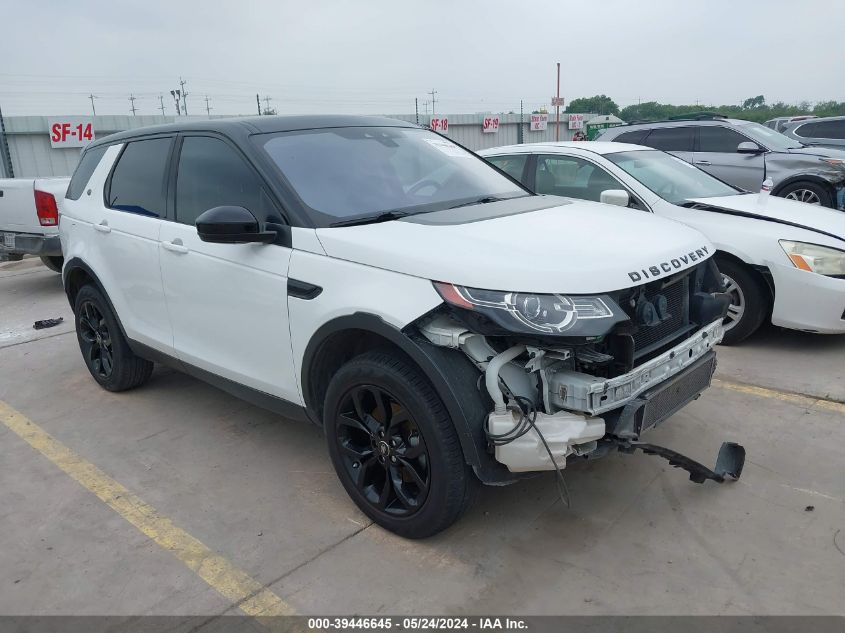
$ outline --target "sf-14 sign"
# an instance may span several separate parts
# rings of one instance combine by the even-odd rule
[[[52,148],[65,148],[84,147],[95,139],[92,119],[85,117],[67,117],[60,119],[48,119],[48,129]]]

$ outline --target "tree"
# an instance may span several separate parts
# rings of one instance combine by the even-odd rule
[[[818,102],[813,109],[812,113],[819,117],[836,116],[845,115],[845,102],[827,101],[822,102]]]
[[[760,95],[743,100],[742,109],[754,109],[763,107],[765,104],[765,98],[763,95]]]
[[[619,107],[612,99],[603,94],[588,98],[576,98],[569,102],[564,111],[567,113],[589,113],[608,114],[619,115]]]

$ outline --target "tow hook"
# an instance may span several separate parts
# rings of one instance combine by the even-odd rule
[[[745,458],[745,450],[743,446],[732,442],[724,442],[719,450],[714,471],[690,458],[668,448],[646,443],[615,438],[610,438],[611,442],[616,445],[619,451],[625,453],[634,453],[636,449],[642,450],[645,454],[658,456],[668,460],[671,466],[685,470],[690,473],[689,479],[696,483],[703,483],[707,478],[722,484],[726,480],[726,476],[737,481],[740,477],[743,469]]]

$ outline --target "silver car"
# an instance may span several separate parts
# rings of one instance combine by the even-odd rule
[[[764,178],[770,177],[774,183],[773,194],[790,199],[845,210],[845,151],[819,147],[809,147],[772,129],[754,122],[717,117],[707,119],[675,120],[627,125],[607,129],[596,140],[644,145],[669,152],[726,182],[747,191],[759,191]]]
[[[814,120],[789,123],[782,131],[785,135],[806,145],[830,147],[836,149],[845,150],[845,116],[819,118]]]

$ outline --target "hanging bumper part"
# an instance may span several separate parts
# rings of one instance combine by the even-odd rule
[[[615,444],[619,451],[630,454],[638,449],[649,455],[655,455],[668,460],[671,466],[685,470],[689,473],[689,480],[698,483],[703,483],[708,479],[721,483],[725,482],[729,478],[737,481],[740,477],[743,469],[745,458],[745,450],[743,446],[732,442],[724,442],[719,451],[714,469],[709,468],[671,449],[647,443],[613,438],[605,440]]]

